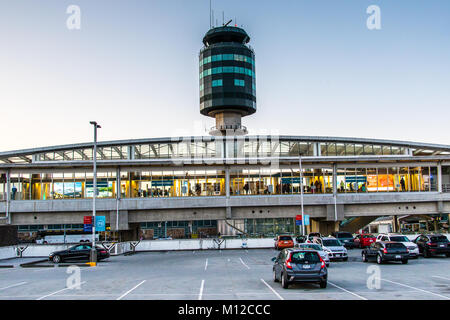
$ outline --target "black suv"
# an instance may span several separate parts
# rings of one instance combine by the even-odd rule
[[[450,257],[450,244],[448,239],[445,235],[437,234],[433,234],[427,235],[421,234],[423,235],[418,236],[414,241],[418,246],[420,254],[421,252],[425,258],[429,258],[433,255],[440,254],[444,254],[448,257]]]
[[[332,236],[338,239],[344,246],[345,247],[350,249],[355,247],[354,240],[354,238],[352,234],[348,232],[344,232],[343,231],[339,232],[334,232],[333,231]]]
[[[271,258],[274,263],[273,270],[273,279],[276,283],[280,281],[283,288],[287,289],[290,283],[299,282],[314,282],[319,283],[321,288],[326,288],[327,284],[327,268],[325,263],[322,259],[317,251],[310,249],[290,249],[292,248],[282,250],[277,257]]]
[[[405,245],[401,243],[395,242],[377,242],[373,243],[362,251],[362,261],[367,262],[370,260],[375,259],[378,264],[381,264],[387,261],[400,261],[404,264],[408,264],[409,251]]]

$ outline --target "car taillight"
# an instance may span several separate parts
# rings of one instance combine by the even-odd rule
[[[107,253],[105,250],[101,250],[100,253],[104,254]]]
[[[386,255],[388,252],[386,248],[384,248],[383,251]]]
[[[428,242],[427,245],[430,246],[436,246],[437,244],[436,243]]]
[[[325,263],[323,259],[321,258],[323,257],[320,257],[321,265],[321,269],[325,268]]]
[[[290,256],[288,260],[286,260],[285,264],[286,268],[291,269],[292,269],[292,267],[290,263],[291,262],[291,258]]]

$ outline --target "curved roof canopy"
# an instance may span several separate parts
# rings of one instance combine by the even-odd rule
[[[107,141],[97,143],[97,159],[102,160],[166,159],[185,157],[193,158],[197,157],[204,158],[216,157],[221,148],[216,147],[226,139],[227,141],[234,140],[240,156],[251,157],[263,157],[267,156],[282,157],[315,156],[319,157],[364,156],[390,156],[394,155],[421,156],[427,156],[450,155],[450,146],[446,145],[375,139],[336,137],[302,136],[239,136],[233,137],[195,136],[187,136],[185,137],[174,137],[143,139]],[[82,143],[0,152],[0,165],[10,164],[55,161],[83,161],[92,160],[93,142]]]

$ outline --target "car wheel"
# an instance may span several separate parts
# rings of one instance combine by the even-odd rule
[[[273,270],[273,281],[275,282],[279,282],[279,281],[276,276],[276,272],[277,271]]]
[[[362,253],[362,261],[364,262],[368,262],[368,261],[367,257],[365,253]]]
[[[407,264],[408,263],[408,259],[404,259],[406,260],[402,260],[402,264]]]
[[[281,276],[281,286],[285,289],[287,289],[289,285],[288,280],[287,282],[287,277],[285,273],[284,272]]]
[[[343,259],[344,263],[346,261],[348,261],[348,257],[344,258]]]
[[[325,288],[327,287],[327,280],[323,280],[321,281],[320,282],[320,288],[324,289]]]
[[[383,264],[383,260],[380,254],[378,254],[377,257],[377,263],[379,264]]]
[[[53,255],[52,261],[57,264],[58,263],[62,262],[61,261],[61,257],[59,255],[55,255],[54,257]]]
[[[429,253],[428,249],[424,249],[423,254],[424,258],[429,258],[430,257],[430,253]]]
[[[450,253],[446,253],[446,257],[450,257]]]

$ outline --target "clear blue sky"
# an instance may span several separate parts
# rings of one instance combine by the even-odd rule
[[[206,134],[204,128],[213,126],[215,120],[199,115],[198,58],[202,37],[209,27],[209,0],[70,0],[16,0],[0,2],[0,87],[1,151],[31,147],[90,141],[93,137],[89,120],[97,120],[103,127],[99,133],[100,140],[174,136],[188,134]],[[252,134],[276,132],[289,135],[348,136],[419,141],[450,144],[450,0],[419,1],[415,0],[271,0],[213,0],[215,15],[221,25],[223,10],[226,19],[235,18],[251,36],[251,44],[256,53],[257,95],[257,113],[242,120]],[[366,28],[366,8],[373,3],[381,7],[382,30],[371,31]],[[66,25],[66,9],[71,3],[81,7],[81,30],[67,30]]]

